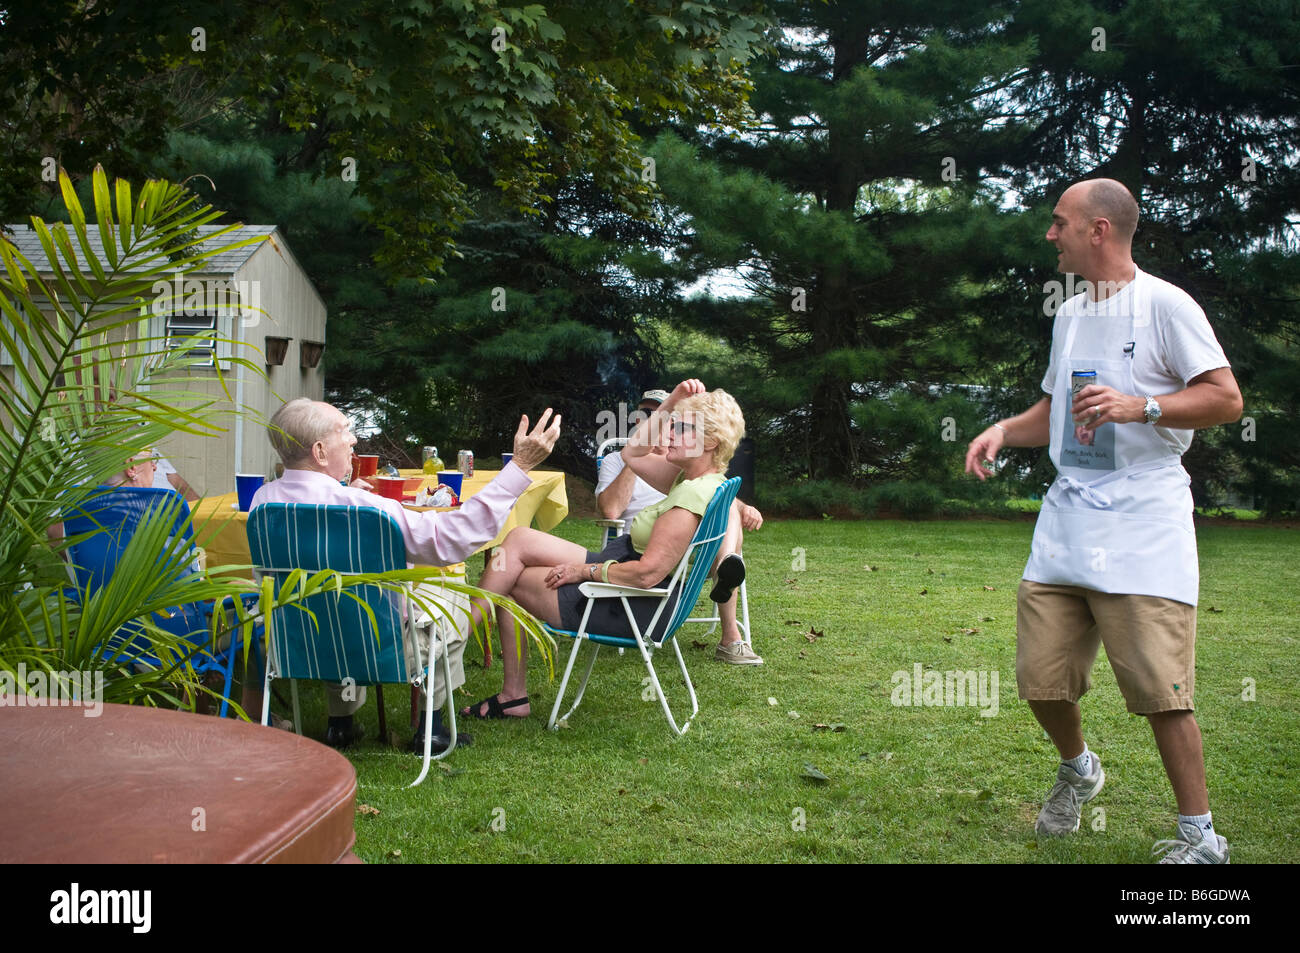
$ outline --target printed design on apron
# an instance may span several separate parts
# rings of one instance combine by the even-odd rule
[[[1060,461],[1063,466],[1102,471],[1116,470],[1115,445],[1115,423],[1106,423],[1090,431],[1084,424],[1075,424],[1071,409],[1071,401],[1062,401],[1059,409],[1065,418],[1061,423],[1062,438],[1060,452]],[[1099,366],[1116,362],[1096,361],[1069,361],[1066,368],[1072,375],[1071,396],[1090,382],[1123,391],[1122,381],[1106,367]],[[1081,370],[1095,374],[1094,379],[1085,381],[1076,376]],[[1075,328],[1071,325],[1071,336]]]
[[[1076,423],[1071,409],[1075,392],[1090,384],[1109,387],[1124,394],[1134,394],[1133,359],[1137,327],[1148,325],[1147,309],[1140,295],[1139,283],[1135,273],[1127,346],[1113,358],[1073,358],[1074,345],[1080,322],[1088,318],[1082,314],[1072,316],[1062,349],[1054,393],[1051,437],[1054,461],[1061,476],[1068,478],[1069,469],[1111,473],[1126,466],[1119,459],[1116,444],[1117,425],[1112,421],[1090,430],[1082,423]],[[1075,377],[1082,372],[1096,375],[1091,379]],[[1105,300],[1113,304],[1102,306],[1113,306],[1114,297]]]

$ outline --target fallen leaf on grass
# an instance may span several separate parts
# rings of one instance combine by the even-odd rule
[[[823,784],[828,783],[830,779],[816,767],[810,763],[803,764],[803,771],[802,776],[818,784]]]
[[[950,644],[952,641],[952,637],[948,636],[944,636],[943,641]]]
[[[975,796],[975,800],[980,802],[988,800],[992,798],[992,791],[985,789],[979,792]]]
[[[767,700],[769,706],[774,706],[778,705],[778,701],[775,697],[769,696]]]
[[[401,849],[395,849],[387,853],[388,858],[401,858]]]
[[[966,635],[975,634],[979,633],[981,630],[976,627],[974,628],[964,627],[960,629],[961,633]]]
[[[986,616],[987,617],[982,617],[980,621],[985,623],[995,621],[994,617],[990,617]]]
[[[792,710],[788,712],[788,716],[792,719],[796,720],[800,718],[799,712]]]
[[[996,591],[996,588],[992,586],[986,585],[982,587],[986,591]]]
[[[710,646],[708,642],[706,642],[692,639],[692,643],[693,647],[697,649],[704,649]]]
[[[927,574],[931,574],[932,575],[934,574],[934,570],[931,568],[932,569],[927,569]]]
[[[814,642],[825,634],[824,630],[816,630],[815,627],[810,625],[810,628],[808,632],[804,634],[805,639],[810,643]]]
[[[647,764],[648,762],[648,758],[643,757],[638,759],[638,763],[643,764]]]
[[[846,731],[847,725],[843,723],[817,723],[812,726],[812,731],[821,731],[842,732]]]
[[[802,659],[806,659],[807,655],[806,650],[801,650],[798,654],[798,658]]]
[[[785,620],[784,625],[802,625],[802,622],[799,620]]]
[[[878,571],[879,566],[868,565],[864,565],[864,569],[870,572],[874,572]]]
[[[1208,610],[1212,613],[1221,613],[1225,611],[1215,606],[1210,606]]]
[[[924,588],[922,589],[921,589],[919,593],[920,595],[924,595],[928,594],[928,589]]]
[[[356,808],[356,813],[366,815],[379,815],[380,813],[379,809],[367,804],[358,804]]]

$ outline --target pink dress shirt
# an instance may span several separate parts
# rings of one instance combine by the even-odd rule
[[[367,491],[345,486],[325,474],[310,470],[286,469],[282,477],[261,487],[254,496],[250,509],[269,502],[331,504],[374,507],[383,510],[395,519],[403,535],[408,560],[422,565],[443,566],[459,563],[498,534],[516,500],[532,483],[527,474],[511,462],[485,487],[462,504],[458,510],[447,512],[430,511],[420,512],[409,511],[400,503]]]

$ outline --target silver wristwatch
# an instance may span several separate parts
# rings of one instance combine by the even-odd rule
[[[1148,395],[1145,399],[1144,414],[1145,422],[1151,424],[1156,424],[1162,414],[1162,409],[1153,396]]]

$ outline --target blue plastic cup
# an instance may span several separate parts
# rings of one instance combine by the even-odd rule
[[[246,512],[250,510],[253,497],[257,491],[265,483],[265,477],[261,474],[246,474],[236,473],[236,479],[239,511]]]
[[[456,494],[458,499],[461,497],[462,491],[464,474],[459,471],[440,471],[438,474],[439,483],[448,485]]]
[[[503,468],[510,463],[513,457],[513,453],[503,453],[502,456],[503,464]]]

